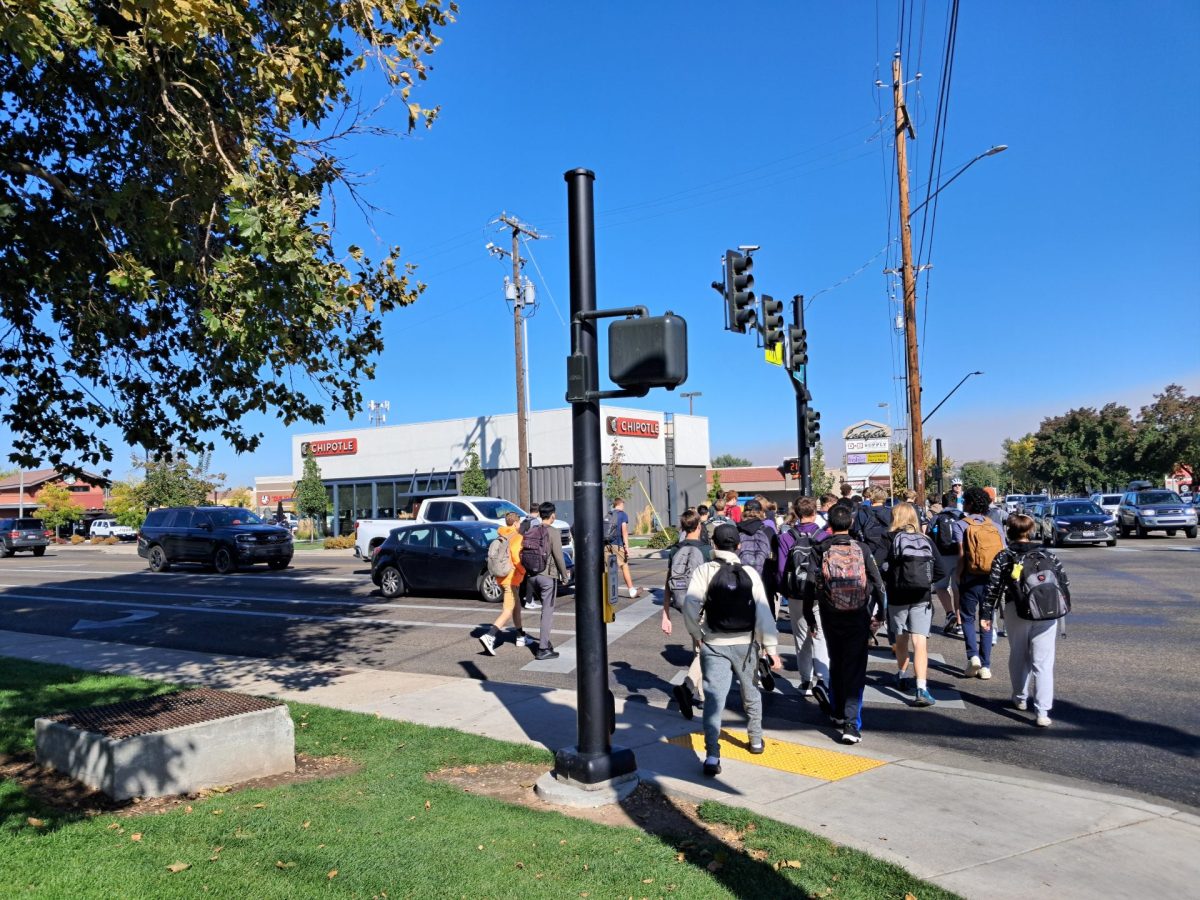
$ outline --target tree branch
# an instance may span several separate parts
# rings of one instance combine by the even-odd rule
[[[71,202],[78,202],[78,197],[65,183],[62,179],[42,167],[21,160],[9,159],[0,160],[0,166],[10,173],[35,177],[47,183]]]

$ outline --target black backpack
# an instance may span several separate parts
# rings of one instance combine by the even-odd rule
[[[621,540],[620,530],[615,508],[613,509],[603,518],[603,532],[605,544],[614,545],[619,545]]]
[[[1013,567],[1013,578],[1016,588],[1014,597],[1018,617],[1025,620],[1039,621],[1054,620],[1066,616],[1071,610],[1071,604],[1058,579],[1055,556],[1048,551],[1039,549],[1028,552],[1015,560]]]
[[[688,586],[693,572],[705,561],[703,552],[693,544],[684,544],[677,547],[671,559],[668,576],[669,602],[674,609],[683,611]]]
[[[756,608],[752,581],[741,565],[722,561],[710,581],[702,610],[706,627],[709,631],[731,633],[743,633],[752,631],[756,624]]]
[[[804,533],[793,527],[789,531],[794,541],[788,551],[787,563],[784,574],[784,594],[791,598],[798,599],[805,599],[816,584],[816,552],[812,534]]]
[[[959,544],[956,536],[954,523],[962,515],[944,509],[934,518],[930,532],[939,553],[944,556],[959,555]]]
[[[893,533],[891,553],[889,560],[889,573],[897,590],[906,594],[927,593],[933,585],[933,548],[928,539],[920,532],[903,530]]]
[[[855,520],[852,532],[852,537],[868,546],[877,564],[882,565],[887,557],[889,546],[889,523],[885,522],[880,513],[882,508],[873,506],[860,508]]]
[[[548,527],[540,524],[533,527],[525,534],[519,554],[520,561],[527,575],[540,575],[545,571],[550,553],[550,543]]]

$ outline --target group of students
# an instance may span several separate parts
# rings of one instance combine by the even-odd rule
[[[672,690],[684,718],[692,719],[695,706],[703,706],[706,775],[720,773],[720,719],[735,676],[748,720],[749,752],[763,753],[761,692],[773,690],[773,671],[779,671],[777,613],[788,607],[802,695],[813,696],[847,745],[860,742],[869,645],[884,624],[897,663],[894,686],[920,708],[937,703],[928,688],[928,645],[936,596],[947,614],[943,634],[963,636],[967,655],[963,676],[989,679],[996,612],[1002,610],[1010,644],[1009,670],[1014,708],[1026,711],[1032,699],[1036,726],[1051,725],[1056,620],[1070,611],[1070,586],[1057,556],[1030,540],[1035,522],[1024,514],[996,518],[995,497],[980,487],[963,491],[960,482],[929,510],[918,508],[911,494],[889,506],[885,490],[870,488],[865,496],[797,498],[780,522],[771,503],[760,496],[738,506],[736,496],[718,498],[711,508],[688,509],[680,519],[680,538],[669,555],[661,629],[672,635],[671,611],[681,613],[695,652],[685,680]]]

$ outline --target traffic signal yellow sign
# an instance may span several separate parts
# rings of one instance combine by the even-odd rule
[[[783,367],[783,342],[778,342],[772,345],[768,345],[764,350],[764,357],[767,363],[777,366]]]

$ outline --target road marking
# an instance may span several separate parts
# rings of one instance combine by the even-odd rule
[[[720,736],[721,756],[723,760],[734,760],[827,781],[837,781],[885,765],[885,761],[862,756],[798,744],[771,738],[764,739],[764,753],[754,754],[749,753],[749,738],[746,732],[722,729]],[[703,732],[697,732],[668,738],[666,743],[690,749],[699,754],[705,753]]]
[[[182,569],[169,573],[154,573],[148,569],[122,570],[107,570],[87,568],[65,568],[35,567],[26,568],[8,567],[10,574],[25,575],[34,575],[46,572],[67,574],[110,575],[131,576],[139,579],[156,578],[165,580],[180,577],[200,577],[210,580],[214,577],[219,577],[222,581],[251,579],[260,583],[344,583],[361,584],[369,581],[369,575],[355,576],[330,576],[306,575],[297,570],[283,570],[275,573],[263,568],[259,574],[241,573],[233,573],[221,576],[214,576],[199,570]]]
[[[615,621],[607,625],[607,644],[611,645],[618,638],[624,635],[660,610],[660,606],[652,593],[642,599],[617,611]],[[575,639],[572,639],[555,648],[560,654],[559,658],[545,661],[534,660],[522,667],[523,671],[564,674],[573,671],[577,664],[577,649]]]
[[[446,628],[458,630],[469,629],[470,625],[463,623],[444,623],[364,617],[336,616],[244,610],[214,609],[190,606],[128,602],[120,605],[171,612],[284,619],[298,621],[317,621],[350,624],[371,624],[407,628]],[[16,599],[49,603],[99,605],[117,605],[102,601],[73,598],[63,598],[7,593],[0,595],[0,599]],[[552,629],[552,633],[574,635],[574,630]]]
[[[81,588],[50,586],[39,586],[39,589],[66,592],[83,589],[90,594],[114,594],[125,596],[174,597],[198,601],[207,605],[218,603],[269,603],[294,605],[334,606],[345,605],[363,609],[425,610],[476,613],[480,607],[374,602],[357,603],[353,600],[323,600],[288,598],[234,596],[176,592],[105,589],[91,587]],[[30,585],[0,583],[0,588],[22,588]],[[575,613],[557,612],[555,614],[573,618]],[[537,615],[537,610],[524,610],[524,615]]]
[[[110,620],[99,620],[81,619],[72,627],[71,631],[101,629],[132,624],[156,617],[159,613],[151,611],[136,611],[130,611],[121,618]]]

